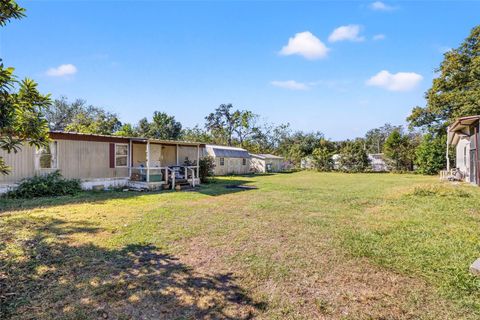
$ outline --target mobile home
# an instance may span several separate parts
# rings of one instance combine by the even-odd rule
[[[8,153],[0,149],[0,155],[13,170],[7,175],[0,175],[0,192],[4,192],[13,187],[22,179],[59,170],[64,177],[81,179],[83,188],[88,189],[96,187],[104,188],[128,186],[153,189],[169,183],[173,186],[172,182],[183,180],[187,181],[191,184],[199,184],[199,165],[200,151],[205,145],[201,143],[163,140],[134,137],[122,137],[103,135],[71,133],[65,132],[50,132],[51,141],[48,147],[40,149],[25,144],[18,153]]]

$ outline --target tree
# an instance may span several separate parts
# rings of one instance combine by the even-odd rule
[[[321,132],[305,133],[301,131],[298,131],[282,140],[278,148],[279,153],[285,157],[291,160],[295,165],[299,165],[302,158],[312,155],[313,151],[317,148],[320,147],[324,138],[323,134]]]
[[[365,144],[367,153],[383,153],[383,146],[386,140],[391,133],[395,130],[400,130],[402,126],[394,126],[388,123],[387,123],[381,127],[369,130],[365,136]]]
[[[11,0],[5,0],[0,2],[0,27],[2,27],[6,25],[12,19],[20,19],[24,17],[25,17],[25,9],[19,6],[15,1]]]
[[[41,95],[37,88],[37,84],[32,80],[27,78],[19,82],[13,73],[15,68],[4,66],[0,59],[0,149],[7,151],[9,153],[19,151],[24,143],[41,148],[47,145],[49,140],[48,133],[48,126],[43,114],[44,109],[51,105],[50,95]],[[18,19],[24,17],[25,9],[20,7],[14,0],[0,2],[0,26],[4,26],[12,19]],[[8,174],[11,169],[0,156],[0,173],[4,174]]]
[[[93,134],[97,134],[110,135],[119,130],[121,126],[121,123],[116,114],[108,112],[101,108],[89,105],[90,106],[79,109],[64,130],[68,132],[75,132]]]
[[[208,132],[201,128],[198,125],[192,128],[186,128],[182,130],[181,139],[185,141],[198,142],[210,143],[214,142],[212,137]]]
[[[136,130],[131,124],[127,123],[125,123],[113,134],[117,136],[130,137],[134,137],[138,136],[138,132]]]
[[[415,133],[405,134],[399,129],[395,129],[390,135],[387,139],[384,145],[384,153],[388,161],[393,168],[398,171],[405,170],[412,171],[415,157],[415,150],[418,144],[418,137]]]
[[[236,111],[238,118],[238,125],[234,129],[236,136],[241,147],[245,147],[244,143],[250,138],[260,134],[260,129],[258,125],[257,126],[258,115],[257,115],[250,111],[244,110],[246,111],[240,111]]]
[[[136,127],[136,131],[138,132],[139,136],[143,137],[147,137],[150,133],[149,134],[150,127],[150,123],[149,123],[147,118],[142,118],[138,123]]]
[[[205,127],[212,136],[216,143],[223,144],[230,146],[238,143],[242,147],[249,137],[250,138],[259,133],[259,128],[257,125],[258,116],[252,112],[247,110],[233,110],[233,104],[222,104],[205,118],[206,122]]]
[[[334,153],[335,149],[334,144],[327,140],[322,140],[320,146],[313,150],[312,155],[314,165],[317,170],[322,171],[329,171],[333,170],[334,166],[334,162],[332,157]]]
[[[233,136],[235,129],[239,124],[239,111],[232,111],[234,105],[230,104],[222,104],[211,113],[205,117],[206,122],[205,127],[218,142],[219,143],[225,143],[229,146],[232,146],[233,140]]]
[[[433,133],[444,132],[446,125],[450,124],[458,117],[480,114],[480,25],[472,29],[470,34],[458,48],[445,53],[444,58],[439,68],[435,70],[438,75],[433,81],[432,86],[426,93],[427,105],[423,108],[418,106],[413,109],[411,114],[408,118],[411,127],[418,127],[429,131]]]
[[[415,163],[417,166],[417,170],[419,173],[431,175],[437,174],[441,170],[446,166],[446,135],[438,135],[434,136],[433,134],[427,133],[423,137],[421,142],[416,150],[416,156]]]
[[[357,139],[352,141],[346,141],[341,148],[339,154],[339,169],[343,171],[350,172],[362,172],[366,171],[369,167],[369,159],[364,147],[364,141],[361,139]]]
[[[84,111],[86,100],[78,99],[71,103],[69,103],[67,97],[62,97],[59,99],[54,100],[53,104],[48,107],[44,110],[44,114],[49,126],[50,130],[59,131],[64,131],[67,126],[73,122],[75,117],[80,113]]]
[[[140,136],[151,138],[167,140],[175,140],[179,139],[182,133],[182,126],[180,122],[176,121],[174,116],[171,116],[163,112],[155,111],[153,116],[152,123],[148,122],[147,117],[140,120],[137,126],[137,130]]]

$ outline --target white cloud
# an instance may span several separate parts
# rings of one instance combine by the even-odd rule
[[[413,72],[399,72],[395,74],[391,74],[388,70],[383,70],[367,80],[366,84],[370,86],[375,86],[379,87],[384,88],[390,91],[407,91],[411,90],[417,86],[423,78],[421,75]]]
[[[306,31],[295,34],[294,37],[289,38],[288,44],[281,49],[280,54],[283,55],[292,55],[296,54],[312,60],[317,59],[323,58],[327,56],[329,50],[322,41],[310,32]]]
[[[71,64],[63,64],[55,68],[51,68],[46,71],[46,75],[54,77],[59,77],[76,74],[78,70],[77,69],[75,65]]]
[[[383,2],[379,1],[376,1],[372,3],[371,2],[370,7],[371,9],[377,11],[390,11],[395,9],[395,7],[391,6],[388,5]]]
[[[299,82],[292,80],[288,80],[286,81],[271,81],[271,83],[270,84],[276,87],[292,90],[306,90],[310,89],[310,85],[309,87],[307,84]]]
[[[345,41],[354,41],[359,42],[364,40],[364,36],[360,36],[361,27],[358,25],[348,25],[344,26],[341,26],[335,29],[330,35],[328,39],[330,42]]]
[[[383,34],[377,34],[375,35],[374,35],[372,39],[376,41],[384,40],[387,37]]]

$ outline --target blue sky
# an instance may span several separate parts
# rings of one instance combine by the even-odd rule
[[[235,107],[252,110],[270,122],[279,123],[289,122],[293,129],[310,131],[319,130],[331,139],[344,139],[363,135],[367,130],[386,123],[403,124],[412,107],[424,104],[424,92],[430,85],[445,50],[457,46],[479,22],[480,2],[444,2],[424,1],[420,2],[300,1],[216,1],[204,2],[168,1],[19,1],[27,10],[27,18],[11,23],[0,31],[0,55],[6,65],[15,67],[18,77],[28,76],[39,82],[40,89],[56,98],[63,95],[70,99],[83,98],[89,103],[117,113],[124,122],[135,122],[159,109],[173,115],[185,126],[203,125],[203,118],[221,103],[232,103]]]

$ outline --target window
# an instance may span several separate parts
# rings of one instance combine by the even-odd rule
[[[246,158],[243,158],[242,161],[242,165],[246,165]]]
[[[224,166],[225,159],[222,157],[218,160],[220,161],[220,166]]]
[[[115,144],[115,167],[127,167],[128,161],[128,145],[126,144]]]
[[[39,168],[42,169],[57,169],[57,142],[55,141],[55,142],[51,143],[46,147],[39,149],[37,154],[38,156],[38,160]]]

